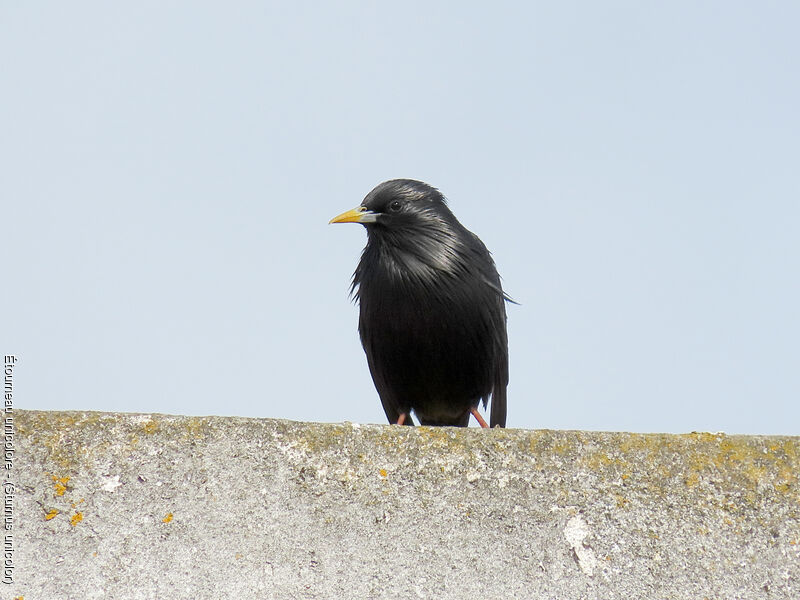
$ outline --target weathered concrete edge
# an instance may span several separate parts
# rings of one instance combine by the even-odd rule
[[[663,453],[690,451],[683,454],[691,483],[695,474],[706,468],[731,469],[732,481],[739,481],[749,488],[767,485],[795,500],[800,499],[797,468],[800,463],[800,436],[750,435],[698,432],[680,434],[615,432],[609,431],[497,429],[488,432],[475,428],[394,427],[374,424],[304,422],[265,418],[210,416],[187,416],[156,413],[114,413],[91,411],[54,411],[14,410],[16,434],[49,448],[51,459],[57,460],[64,469],[77,468],[92,457],[85,447],[80,451],[64,443],[70,431],[76,432],[81,428],[97,428],[120,427],[124,421],[131,442],[136,445],[140,436],[173,435],[178,439],[203,439],[208,433],[221,427],[250,426],[266,426],[276,431],[292,432],[305,441],[308,450],[319,452],[339,451],[343,440],[354,431],[381,444],[412,443],[437,454],[444,450],[449,453],[488,447],[528,454],[565,453],[580,447],[586,453],[581,464],[601,470],[603,466],[613,466],[617,472],[635,465],[624,460],[629,452],[639,468],[642,455],[653,461]]]
[[[800,467],[800,438],[789,436],[729,436],[722,434],[636,434],[601,432],[406,428],[377,425],[303,423],[266,419],[74,412],[15,411],[16,443],[26,454],[15,457],[19,467],[25,465],[25,513],[18,516],[29,540],[49,540],[35,554],[39,565],[51,554],[54,560],[83,546],[100,565],[111,552],[93,539],[99,535],[116,545],[132,500],[153,511],[154,524],[141,528],[145,540],[172,521],[172,507],[198,520],[206,504],[191,505],[198,490],[185,476],[199,472],[212,479],[219,478],[216,462],[240,461],[245,479],[250,471],[267,470],[291,500],[332,515],[355,503],[361,511],[383,505],[378,515],[414,510],[401,504],[410,497],[439,501],[436,496],[462,498],[467,521],[460,524],[480,534],[464,542],[490,544],[498,523],[521,511],[542,527],[543,543],[555,543],[551,535],[573,536],[572,552],[582,578],[569,583],[590,591],[603,583],[597,556],[609,556],[631,578],[603,591],[607,599],[641,591],[647,574],[634,576],[637,563],[602,547],[605,540],[593,541],[594,551],[581,540],[587,523],[609,518],[641,528],[631,515],[646,514],[647,530],[629,532],[628,546],[678,557],[678,549],[662,545],[678,531],[707,529],[703,543],[716,546],[712,572],[731,581],[732,589],[746,589],[758,572],[771,568],[785,578],[797,577],[798,566],[776,564],[800,545],[798,474]],[[86,581],[112,588],[107,569],[96,568],[93,577],[71,575],[59,581],[85,593]],[[758,550],[751,579],[726,569],[732,558],[749,549]],[[565,511],[563,532],[547,532],[547,515],[555,507]],[[239,510],[224,497],[216,502],[215,518]],[[521,554],[537,528],[509,541]],[[171,489],[168,502],[151,487],[156,477]],[[224,533],[237,545],[247,534],[227,525]],[[536,574],[525,571],[515,574],[529,586],[536,582]],[[333,593],[328,580],[315,581],[322,595]],[[196,597],[214,597],[222,583],[209,579],[207,586],[215,591]],[[274,548],[274,555],[295,558],[292,548]],[[192,531],[183,530],[187,540],[203,544]],[[243,494],[254,488],[254,481],[242,480]],[[128,556],[144,570],[151,566],[138,557]],[[344,520],[349,528],[360,518],[358,512]],[[323,524],[318,551],[326,546]],[[402,551],[390,558],[404,564]],[[45,580],[38,579],[39,590],[48,590]],[[126,488],[134,494],[122,502]],[[457,592],[485,593],[481,588]],[[674,523],[676,514],[687,524]],[[124,581],[125,570],[114,575]],[[556,567],[569,570],[568,562]],[[273,584],[290,586],[289,580]]]

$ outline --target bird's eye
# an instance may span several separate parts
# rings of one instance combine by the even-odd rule
[[[402,205],[400,201],[397,200],[393,201],[389,204],[389,210],[393,212],[397,212],[401,209]]]

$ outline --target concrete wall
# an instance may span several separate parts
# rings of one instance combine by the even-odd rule
[[[5,491],[13,496],[12,584],[0,584],[0,597],[33,600],[77,599],[370,598],[650,598],[689,599],[800,598],[800,438],[695,434],[681,435],[396,427],[376,425],[298,423],[265,419],[14,411],[14,456]]]

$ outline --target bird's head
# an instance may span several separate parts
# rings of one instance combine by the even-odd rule
[[[454,222],[455,218],[447,207],[444,196],[435,188],[420,181],[405,179],[395,179],[380,184],[367,195],[359,206],[333,218],[329,223],[361,223],[377,234],[412,230],[440,225],[444,222],[448,224]]]
[[[447,273],[454,276],[468,269],[472,247],[483,244],[460,224],[447,206],[444,196],[434,187],[416,180],[398,179],[384,182],[372,190],[359,206],[332,219],[329,223],[361,223],[367,227],[368,243],[354,278],[354,288],[372,274],[405,281],[429,281],[438,274]]]

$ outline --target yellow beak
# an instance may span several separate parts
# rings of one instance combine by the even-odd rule
[[[365,206],[359,206],[335,217],[329,221],[329,224],[336,223],[372,223],[376,221],[377,214],[370,211]]]

